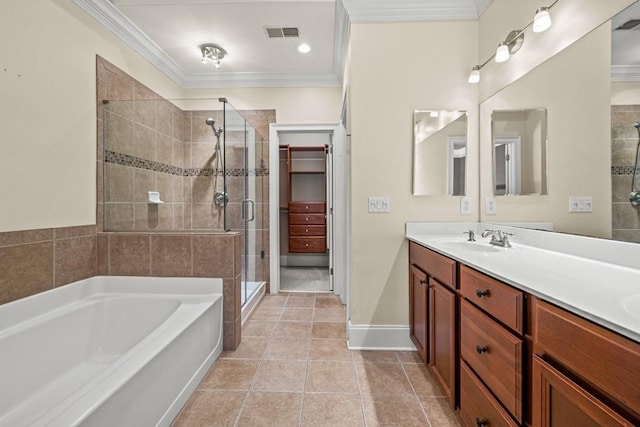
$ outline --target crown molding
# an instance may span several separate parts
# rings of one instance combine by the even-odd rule
[[[622,65],[611,65],[611,81],[631,81],[635,82],[640,81],[640,66]]]
[[[323,73],[223,73],[213,75],[201,74],[190,74],[182,86],[185,88],[224,88],[228,87],[239,88],[270,87],[335,87],[340,85],[341,83],[333,72]]]
[[[453,20],[475,20],[488,7],[492,0],[443,0],[426,2],[422,0],[342,0],[352,22],[372,22]]]

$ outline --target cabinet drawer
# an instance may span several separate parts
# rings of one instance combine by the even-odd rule
[[[636,416],[640,418],[640,344],[627,339],[566,311],[543,301],[536,299],[534,303],[534,349],[536,353],[549,356],[624,406]]]
[[[315,225],[311,226],[299,225],[289,225],[289,236],[325,236],[326,232],[325,226],[319,226]]]
[[[289,253],[322,253],[326,252],[326,239],[323,237],[289,237]]]
[[[325,202],[289,202],[289,212],[294,213],[326,213],[326,206]]]
[[[451,288],[455,288],[455,270],[456,262],[453,260],[436,252],[426,248],[414,242],[409,242],[410,262],[419,267],[429,275],[435,278],[441,283]]]
[[[325,225],[325,214],[289,214],[289,223],[296,225],[306,224],[313,225]]]
[[[523,334],[523,292],[515,289],[468,267],[461,265],[460,270],[459,286],[462,296],[503,323],[507,326],[520,334]]]
[[[522,420],[522,381],[523,341],[483,313],[468,302],[463,300],[461,304],[461,356],[477,374],[494,394],[520,423]]]
[[[468,427],[486,426],[501,427],[499,426],[516,427],[517,425],[471,370],[464,361],[461,361],[460,378],[460,414],[464,424]]]

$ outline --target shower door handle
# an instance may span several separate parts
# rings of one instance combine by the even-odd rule
[[[242,202],[242,216],[243,220],[245,220],[249,222],[253,221],[255,218],[255,202],[251,199],[244,199]],[[250,219],[247,215],[247,205],[250,204],[251,206],[251,216]]]

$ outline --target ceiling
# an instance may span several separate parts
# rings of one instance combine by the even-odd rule
[[[347,46],[349,22],[360,22],[446,20],[477,19],[493,0],[107,0],[72,0],[182,87],[275,87],[298,86],[337,86],[341,84]],[[640,26],[626,31],[612,31],[613,49],[612,53],[613,75],[618,80],[640,79]],[[201,62],[200,44],[215,43],[228,51],[219,69]],[[268,38],[266,27],[295,27],[299,29],[299,38]],[[632,18],[640,18],[640,1],[613,19],[613,29]],[[310,53],[300,53],[297,49],[302,42],[312,47]]]
[[[477,19],[493,0],[156,0],[72,0],[77,4],[183,87],[262,87],[295,86],[340,86],[347,47],[349,22],[361,22]],[[199,46],[204,43],[216,43],[228,52],[217,71],[211,64],[202,64]],[[268,38],[264,27],[298,27],[300,38]],[[311,52],[304,54],[298,52],[297,47],[302,41],[311,47]]]

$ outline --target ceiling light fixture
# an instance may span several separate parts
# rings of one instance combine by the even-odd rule
[[[301,53],[306,53],[310,52],[311,48],[308,44],[304,43],[298,46],[298,51]]]
[[[474,65],[468,78],[468,82],[474,84],[480,82],[480,70],[493,59],[499,63],[507,61],[511,55],[517,52],[523,44],[525,31],[530,27],[532,27],[533,32],[539,33],[549,29],[552,23],[549,11],[559,0],[555,0],[550,6],[537,8],[534,20],[527,25],[521,30],[516,30],[510,31],[504,40],[499,43],[495,53],[480,65]]]
[[[199,46],[202,55],[201,60],[203,64],[212,63],[216,69],[219,69],[221,65],[221,60],[226,56],[227,52],[223,48],[216,44],[209,43]]]

